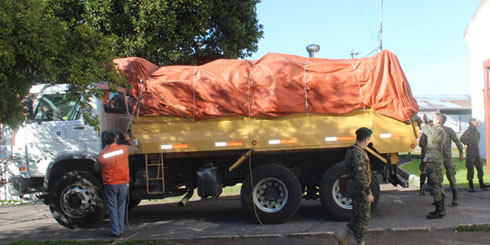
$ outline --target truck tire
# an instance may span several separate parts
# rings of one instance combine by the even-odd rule
[[[301,199],[301,185],[299,180],[293,172],[284,166],[276,164],[268,164],[257,167],[253,170],[252,175],[248,175],[242,184],[240,197],[242,205],[247,214],[257,222],[265,224],[273,224],[282,223],[293,217],[298,209]]]
[[[342,161],[327,169],[322,178],[320,185],[320,197],[323,208],[335,219],[341,221],[347,221],[351,219],[352,215],[352,199],[347,196],[347,183],[348,179],[346,174],[345,163]],[[379,182],[375,174],[371,172],[371,183],[370,187],[375,201],[371,205],[371,210],[374,210],[379,200],[380,190]]]
[[[92,173],[85,171],[72,171],[63,175],[63,177],[56,182],[50,196],[50,210],[53,216],[59,224],[71,229],[78,227],[79,228],[90,228],[96,225],[98,222],[106,212],[104,197],[104,191],[102,185]]]

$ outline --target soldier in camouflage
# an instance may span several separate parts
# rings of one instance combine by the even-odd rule
[[[456,175],[455,164],[454,166],[452,155],[452,142],[455,143],[459,152],[459,157],[460,161],[463,161],[463,146],[459,140],[454,130],[448,127],[444,126],[444,124],[446,121],[446,117],[444,114],[440,114],[443,116],[442,126],[446,132],[446,142],[444,146],[444,166],[446,170],[446,176],[450,184],[452,192],[453,198],[452,205],[457,207],[458,203],[458,194],[455,175]]]
[[[428,179],[429,190],[434,199],[434,202],[436,206],[436,210],[434,212],[430,212],[427,216],[428,219],[442,218],[445,214],[444,201],[444,192],[442,186],[443,175],[442,170],[444,146],[446,143],[447,134],[442,126],[442,122],[445,117],[441,114],[437,113],[434,119],[434,125],[430,126],[427,122],[426,114],[423,123],[418,116],[417,120],[421,129],[427,136],[427,143],[425,156],[423,160],[426,164],[426,171]]]
[[[420,148],[421,148],[420,163],[419,167],[420,173],[420,183],[419,194],[421,195],[425,195],[425,191],[426,191],[424,186],[426,181],[427,176],[426,171],[426,164],[423,159],[424,159],[426,150],[427,141],[427,137],[428,136],[423,133],[422,133],[418,143]],[[434,121],[430,120],[429,119],[428,124],[432,126]]]
[[[366,151],[364,149],[369,143],[370,138],[373,130],[363,127],[356,130],[356,142],[354,145],[350,146],[345,155],[345,161],[347,172],[349,179],[347,186],[347,191],[352,200],[352,208],[353,216],[346,228],[337,234],[336,238],[339,244],[346,244],[346,237],[348,233],[353,232],[354,237],[358,244],[364,244],[365,235],[367,231],[370,215],[371,204],[374,200],[370,187],[371,181],[371,172],[369,158]]]
[[[482,165],[479,153],[479,149],[478,144],[480,138],[480,134],[477,129],[478,121],[474,118],[469,119],[469,128],[462,134],[461,138],[461,142],[467,146],[466,153],[466,158],[467,178],[469,185],[469,192],[475,192],[473,184],[474,168],[476,168],[478,177],[479,178],[480,188],[485,189],[489,187],[483,183],[483,172]]]

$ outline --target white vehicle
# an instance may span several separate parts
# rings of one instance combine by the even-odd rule
[[[65,222],[66,226],[70,227],[74,225],[82,227],[90,227],[94,216],[98,217],[104,210],[103,192],[99,190],[95,194],[86,190],[92,188],[101,188],[98,174],[93,172],[93,164],[103,146],[100,139],[101,132],[109,131],[124,132],[128,125],[130,116],[127,111],[126,103],[124,94],[107,92],[103,100],[94,98],[91,103],[94,113],[100,120],[100,131],[96,131],[93,127],[84,123],[79,101],[66,94],[67,85],[35,85],[30,91],[28,120],[16,131],[13,143],[13,157],[16,165],[15,170],[20,174],[10,179],[10,185],[9,189],[12,195],[22,195],[32,193],[39,193],[39,197],[49,204],[54,217],[59,221],[69,219],[79,220],[75,222]],[[56,195],[48,195],[55,190]]]

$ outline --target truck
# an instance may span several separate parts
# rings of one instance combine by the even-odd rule
[[[110,131],[117,134],[118,143],[124,144],[124,133],[129,132],[131,139],[138,147],[138,154],[130,156],[129,209],[134,208],[143,200],[183,196],[178,205],[183,207],[195,193],[202,198],[217,198],[221,195],[223,187],[240,185],[240,198],[243,209],[253,221],[265,224],[283,223],[294,216],[300,205],[302,199],[319,199],[325,211],[337,220],[347,220],[351,218],[352,201],[347,194],[346,187],[348,179],[343,161],[346,150],[355,142],[355,130],[361,127],[371,128],[374,132],[367,150],[372,170],[372,192],[375,199],[372,208],[376,207],[380,192],[380,183],[407,186],[407,180],[401,177],[398,167],[399,153],[412,151],[417,144],[418,128],[410,119],[416,112],[416,103],[402,105],[411,108],[404,121],[397,116],[388,116],[378,104],[360,103],[361,107],[355,107],[339,113],[319,113],[310,98],[310,111],[305,112],[290,110],[286,113],[273,112],[266,116],[257,99],[253,106],[262,110],[255,114],[250,110],[244,114],[215,112],[186,116],[186,107],[178,105],[179,101],[187,101],[185,96],[167,96],[161,91],[151,95],[151,79],[158,86],[163,86],[158,68],[146,61],[137,63],[135,59],[124,59],[116,62],[132,84],[132,89],[113,92],[107,90],[104,97],[90,100],[94,115],[100,119],[99,131],[86,124],[81,116],[80,103],[67,95],[68,85],[35,85],[30,92],[28,119],[20,129],[16,130],[12,154],[19,174],[9,179],[11,192],[20,195],[35,193],[48,207],[58,223],[68,228],[92,228],[106,213],[101,176],[93,167],[99,153],[104,147],[101,138]],[[408,84],[404,81],[396,81],[404,86],[393,96],[399,100],[401,95],[413,102]],[[220,67],[217,72],[226,80],[234,79],[224,75],[223,68],[227,64],[218,62],[210,65]],[[205,68],[187,67],[169,67],[181,78],[183,70]],[[379,97],[382,92],[370,89],[373,93],[363,93],[363,99]],[[242,61],[230,61],[234,64],[232,72],[237,75],[236,62],[254,67],[254,62]],[[350,70],[354,84],[368,84],[358,80],[362,75]],[[365,60],[340,60],[354,67]],[[174,79],[164,74],[165,80],[173,82],[169,90],[179,86]],[[234,96],[226,95],[225,103],[235,105]],[[191,94],[194,99],[206,97],[199,90]],[[382,53],[376,60],[385,60],[392,53]],[[194,101],[192,110],[205,107]],[[251,82],[251,75],[245,75],[244,82]],[[402,71],[391,68],[391,76]],[[378,72],[382,79],[386,79],[386,73]],[[108,88],[106,83],[99,83],[100,88]],[[166,108],[158,114],[157,107]],[[141,68],[141,64],[147,64],[147,70]],[[261,98],[269,103],[273,98]],[[190,76],[195,77],[197,73],[190,72]],[[345,93],[341,97],[349,98]],[[274,65],[278,62],[267,62]]]

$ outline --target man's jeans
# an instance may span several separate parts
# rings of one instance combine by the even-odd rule
[[[119,236],[124,231],[125,215],[126,203],[128,192],[128,183],[122,183],[124,184],[110,185],[104,185],[106,201],[110,223],[112,233],[116,236]]]

